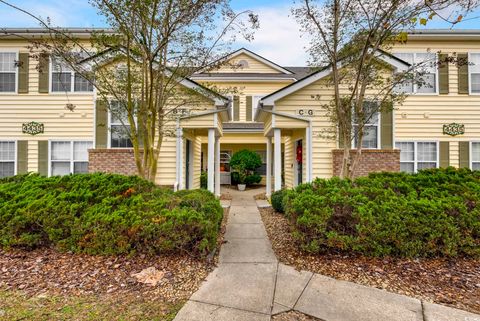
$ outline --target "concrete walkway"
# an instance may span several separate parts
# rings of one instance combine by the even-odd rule
[[[420,301],[416,299],[349,282],[341,281],[305,271],[297,271],[291,267],[278,263],[268,238],[253,196],[260,190],[251,190],[243,192],[229,191],[233,198],[231,204],[225,237],[226,243],[221,247],[219,265],[207,278],[198,291],[194,294],[176,316],[175,321],[268,321],[274,315],[291,310],[295,310],[326,321],[480,321],[480,316],[462,311]]]

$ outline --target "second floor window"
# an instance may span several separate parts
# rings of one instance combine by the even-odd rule
[[[51,89],[52,92],[89,92],[93,91],[93,84],[80,74],[76,72],[59,58],[52,58]]]
[[[414,66],[414,73],[413,79],[406,79],[400,84],[396,85],[396,91],[402,93],[410,94],[414,93],[425,94],[437,94],[437,81],[438,77],[437,72],[437,55],[434,53],[395,53],[394,55],[398,58]]]
[[[0,92],[3,93],[16,92],[16,64],[15,62],[17,58],[17,53],[1,52],[0,55]]]
[[[470,92],[476,94],[480,94],[480,53],[472,53],[469,60],[471,63],[471,65],[469,65],[470,81]]]

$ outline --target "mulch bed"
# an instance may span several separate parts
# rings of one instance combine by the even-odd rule
[[[273,316],[272,317],[271,321],[313,321],[320,320],[320,319],[309,316],[296,311],[291,311],[283,313]]]
[[[274,250],[278,258],[281,262],[295,267],[300,270],[307,270],[335,278],[378,288],[432,302],[470,311],[476,313],[480,313],[480,260],[467,258],[442,259],[412,259],[374,258],[357,255],[347,255],[343,253],[329,253],[314,255],[301,251],[291,233],[292,227],[286,218],[270,209],[260,209],[261,215]]]
[[[15,249],[7,251],[0,249],[0,290],[20,291],[28,297],[39,296],[56,296],[109,295],[130,296],[144,299],[161,300],[172,303],[177,303],[187,300],[197,290],[201,283],[214,268],[218,259],[218,250],[208,258],[195,258],[187,254],[167,255],[159,256],[139,254],[131,256],[95,256],[84,254],[63,253],[48,248],[29,251]],[[132,275],[152,266],[165,274],[157,285],[153,286],[140,282]],[[218,244],[222,244],[228,210],[225,210]]]

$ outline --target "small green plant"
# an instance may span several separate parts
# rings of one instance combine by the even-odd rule
[[[256,153],[250,150],[244,149],[233,154],[230,161],[230,165],[234,172],[237,173],[236,180],[240,184],[244,184],[251,185],[261,182],[261,177],[254,171],[262,165],[262,161],[260,156]]]
[[[272,192],[271,199],[271,203],[274,210],[280,213],[284,213],[285,212],[284,205],[284,198],[287,191],[288,190],[280,190],[273,193]]]
[[[201,173],[200,180],[200,185],[202,189],[208,189],[208,173],[206,171],[202,171]]]

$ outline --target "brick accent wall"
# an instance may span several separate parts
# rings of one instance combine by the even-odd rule
[[[134,153],[133,149],[89,149],[89,173],[99,172],[112,173],[127,175],[137,175],[137,169],[135,163]]]
[[[366,176],[370,173],[386,171],[391,172],[400,172],[400,150],[396,149],[391,150],[371,149],[362,149],[361,158],[358,164],[354,175],[355,177]],[[343,149],[336,149],[332,151],[333,159],[333,176],[339,176],[341,170],[341,166],[343,155]],[[356,150],[351,150],[351,154],[352,158],[356,154]]]

